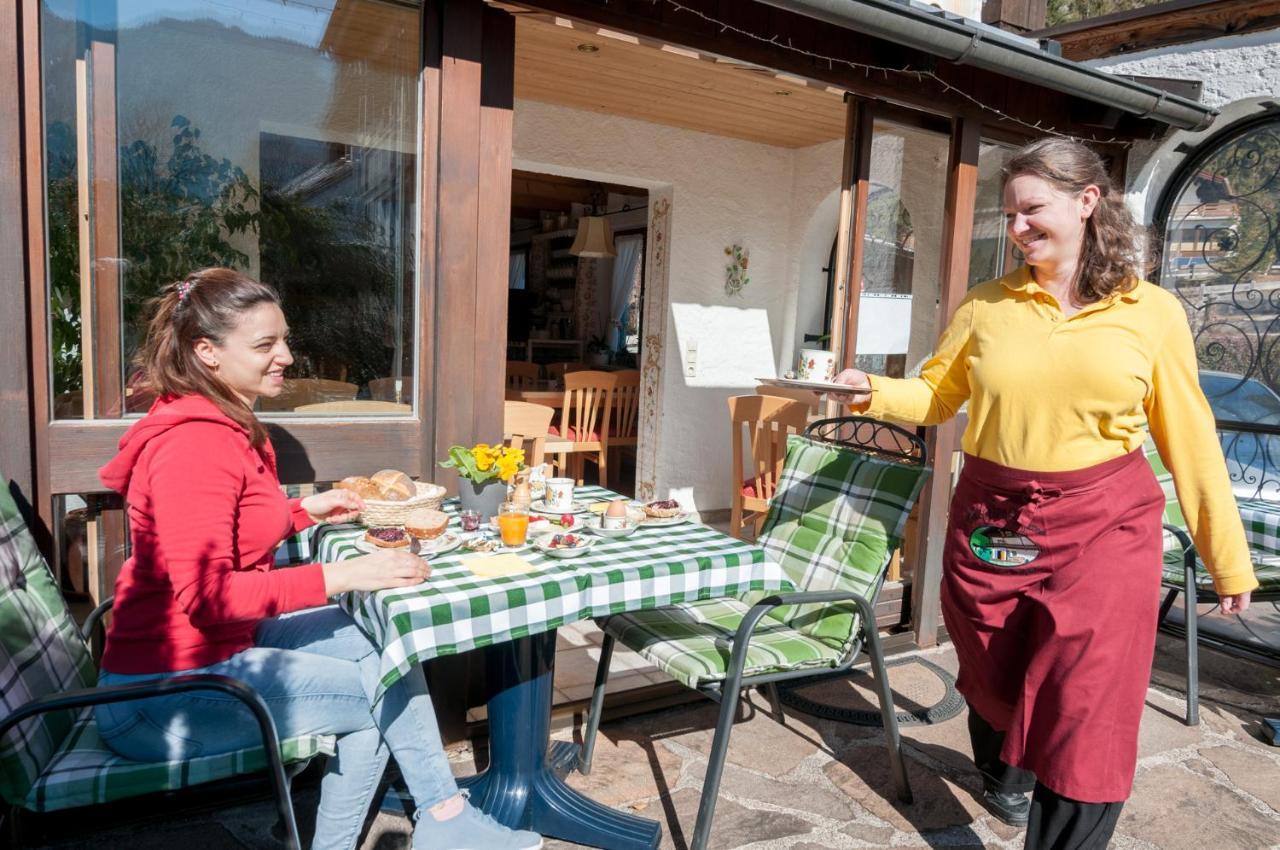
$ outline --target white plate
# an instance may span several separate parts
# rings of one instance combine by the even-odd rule
[[[435,556],[452,551],[460,546],[463,538],[457,533],[451,531],[447,531],[437,538],[427,539],[412,539],[410,547],[399,547],[423,557]],[[359,551],[370,554],[384,550],[386,547],[379,547],[361,537],[356,539],[355,546]]]
[[[664,518],[647,517],[641,522],[641,526],[646,527],[660,527],[678,525],[689,521],[691,516],[687,512]]]
[[[533,541],[534,547],[540,552],[554,558],[566,559],[578,557],[589,551],[595,541],[592,537],[581,535],[575,535],[580,543],[572,548],[564,547],[551,548],[549,544],[556,534],[571,533],[573,532],[552,532],[538,536]]]
[[[380,547],[368,541],[362,536],[354,541],[355,548],[359,551],[368,554],[372,554],[381,551],[392,551],[401,550],[411,552],[413,551],[412,540],[410,546],[404,547],[396,547],[389,549],[386,547]]]
[[[530,510],[537,513],[558,516],[565,513],[576,514],[585,513],[589,511],[588,503],[575,500],[569,510],[555,509],[548,506],[544,500],[536,500],[531,503]]]
[[[478,533],[479,537],[498,543],[498,545],[494,550],[486,552],[478,551],[463,547],[459,554],[465,557],[470,556],[477,556],[484,557],[501,554],[513,554],[522,552],[528,549],[530,545],[528,542],[519,546],[509,547],[502,544],[497,534],[490,534]],[[478,534],[470,534],[466,539],[473,539]]]
[[[855,390],[847,385],[830,382],[780,378],[756,378],[758,382],[766,385],[804,389],[819,392],[850,393],[857,392],[863,394],[871,392],[871,390]]]

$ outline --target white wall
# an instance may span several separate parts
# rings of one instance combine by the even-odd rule
[[[1086,63],[1115,73],[1200,80],[1203,85],[1201,102],[1219,109],[1221,114],[1207,130],[1196,133],[1174,131],[1157,141],[1136,143],[1129,153],[1127,200],[1136,217],[1144,224],[1152,223],[1162,194],[1187,154],[1176,150],[1182,146],[1196,147],[1236,121],[1263,110],[1262,103],[1280,97],[1280,28],[1238,36],[1218,38],[1096,60]]]
[[[731,484],[727,397],[754,392],[757,377],[774,375],[798,342],[797,327],[808,328],[815,298],[819,328],[826,281],[821,273],[836,225],[830,201],[839,184],[841,145],[835,142],[804,150],[780,148],[520,99],[514,111],[514,168],[671,191],[670,269],[656,488],[658,496],[673,494],[699,511],[728,507]],[[724,292],[725,247],[736,242],[750,250],[750,283],[738,297]],[[686,347],[697,346],[697,374],[686,378],[683,363]]]

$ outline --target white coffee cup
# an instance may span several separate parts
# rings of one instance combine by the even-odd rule
[[[820,382],[832,382],[836,374],[836,361],[835,354],[830,350],[800,349],[796,373],[800,380]]]
[[[553,510],[569,511],[573,508],[575,480],[571,478],[548,478],[546,481],[545,502],[548,507]]]

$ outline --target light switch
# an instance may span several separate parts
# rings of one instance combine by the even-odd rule
[[[697,341],[689,341],[685,346],[684,372],[686,377],[696,377],[697,351]]]

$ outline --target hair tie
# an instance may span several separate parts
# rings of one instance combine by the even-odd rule
[[[179,303],[183,303],[196,283],[195,278],[187,278],[176,285],[177,297]]]

